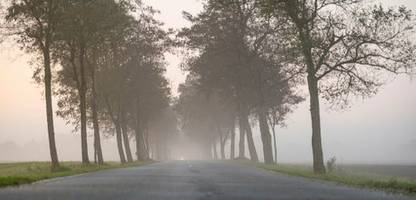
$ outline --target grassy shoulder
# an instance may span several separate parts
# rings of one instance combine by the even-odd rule
[[[23,184],[32,183],[38,181],[52,178],[68,176],[103,170],[121,168],[132,167],[144,165],[154,163],[150,161],[145,162],[137,162],[125,164],[121,164],[116,162],[109,162],[104,165],[90,164],[85,165],[79,162],[64,162],[60,163],[60,168],[56,170],[52,171],[49,162],[36,162],[14,163],[0,163],[0,187],[15,186]]]
[[[398,193],[403,193],[412,195],[416,195],[416,181],[399,178],[395,177],[370,175],[346,171],[341,169],[325,174],[314,174],[312,168],[304,165],[294,165],[286,164],[272,165],[268,165],[260,163],[255,163],[247,161],[236,161],[237,163],[242,164],[249,165],[264,169],[271,171],[285,174],[295,176],[320,180],[329,181],[355,187],[381,190],[389,192]]]

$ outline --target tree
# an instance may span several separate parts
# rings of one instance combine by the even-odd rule
[[[217,94],[206,94],[201,88],[198,78],[191,75],[189,75],[185,83],[179,86],[180,96],[175,105],[175,109],[179,116],[179,121],[183,132],[194,141],[199,144],[199,151],[202,158],[211,159],[218,159],[217,148],[217,143],[220,143],[221,154],[221,158],[225,160],[224,144],[226,140],[226,135],[223,133],[228,132],[231,122],[235,119],[233,110],[228,107]]]
[[[202,90],[209,94],[214,94],[218,93],[221,98],[236,102],[234,106],[238,118],[240,135],[239,154],[241,158],[245,156],[245,138],[247,138],[250,156],[253,161],[258,161],[256,149],[254,143],[250,121],[250,117],[254,115],[259,122],[265,162],[272,163],[273,157],[271,139],[267,118],[270,108],[282,106],[284,98],[296,98],[293,91],[293,71],[285,71],[283,65],[284,61],[293,60],[293,55],[276,56],[276,42],[281,39],[275,35],[282,25],[274,21],[263,18],[256,1],[230,1],[228,2],[212,0],[207,1],[204,12],[195,17],[186,14],[187,19],[193,23],[192,27],[181,32],[180,36],[185,38],[184,42],[187,47],[198,52],[196,56],[189,59],[186,70],[198,76]]]
[[[62,117],[74,120],[75,125],[80,124],[81,134],[81,139],[82,159],[84,163],[88,163],[87,138],[87,126],[89,122],[94,130],[94,158],[102,165],[103,159],[101,148],[99,122],[100,108],[104,108],[107,105],[99,102],[102,95],[98,88],[102,88],[99,84],[108,84],[99,80],[106,68],[110,65],[116,68],[122,64],[121,58],[118,55],[117,51],[125,46],[125,41],[128,36],[127,32],[131,29],[133,18],[129,15],[130,7],[123,1],[117,2],[110,0],[96,2],[90,1],[78,1],[74,0],[65,2],[65,11],[63,14],[63,19],[58,27],[59,47],[54,51],[63,67],[59,73],[59,78],[57,81],[60,87],[57,93],[59,100],[58,104],[60,107],[59,113]],[[78,109],[70,108],[78,104]],[[76,97],[78,100],[66,101],[69,99],[73,99]]]
[[[150,144],[153,148],[153,152],[152,158],[156,160],[168,160],[171,158],[170,152],[173,147],[172,142],[178,135],[179,130],[178,129],[178,120],[176,114],[173,110],[171,106],[164,109],[163,111],[159,112],[158,116],[153,118],[150,123],[149,128],[152,143]]]
[[[131,116],[132,126],[135,133],[136,147],[136,155],[138,160],[145,160],[149,159],[149,148],[148,139],[151,121],[166,108],[169,107],[170,97],[170,91],[168,82],[164,76],[165,70],[164,54],[173,44],[169,37],[170,31],[164,31],[161,26],[164,25],[153,17],[158,12],[152,8],[139,3],[136,6],[136,14],[140,19],[135,21],[133,27],[129,33],[128,41],[125,47],[127,57],[124,61],[126,88],[126,94],[130,94],[129,98],[131,107],[128,112],[128,115]]]
[[[374,95],[383,83],[382,76],[385,71],[391,74],[410,73],[414,67],[415,59],[415,46],[411,39],[410,35],[414,33],[413,17],[410,11],[404,7],[386,9],[378,5],[369,6],[361,0],[309,0],[305,1],[295,0],[264,0],[264,12],[278,21],[284,19],[293,27],[289,29],[289,34],[296,36],[295,44],[298,53],[302,55],[303,61],[300,65],[303,69],[303,76],[307,81],[310,100],[310,108],[312,123],[312,143],[314,166],[315,173],[325,173],[324,161],[321,140],[320,96],[334,105],[345,106],[353,96],[357,95],[367,97]]]
[[[249,103],[251,100],[251,76],[247,65],[248,61],[247,47],[245,43],[247,24],[247,20],[251,14],[250,9],[234,4],[229,4],[218,1],[207,1],[204,11],[195,17],[185,13],[185,17],[194,25],[191,28],[182,30],[179,36],[184,39],[183,43],[189,49],[193,51],[200,52],[196,56],[189,58],[186,70],[199,76],[202,87],[207,93],[217,93],[221,96],[235,101],[234,107],[237,111],[237,115],[239,119],[240,142],[239,149],[239,155],[241,158],[245,157],[245,148],[244,141],[247,136],[250,158],[254,161],[258,161],[257,154],[251,134],[251,128],[248,122],[248,117],[250,113]]]
[[[7,14],[6,18],[7,22],[12,23],[14,28],[11,30],[12,34],[16,35],[20,38],[16,41],[29,52],[41,54],[43,67],[43,77],[45,97],[47,121],[49,145],[52,167],[53,170],[59,167],[59,162],[56,147],[53,117],[52,94],[52,84],[51,49],[55,43],[55,31],[60,18],[59,14],[62,8],[59,0],[35,0],[29,1],[19,0],[13,2],[7,10]],[[40,73],[40,70],[34,73]]]

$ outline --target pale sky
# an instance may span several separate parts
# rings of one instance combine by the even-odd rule
[[[399,163],[416,164],[416,83],[405,77],[400,77],[384,87],[380,93],[373,98],[354,102],[352,108],[342,112],[329,111],[324,104],[322,111],[322,133],[325,158],[336,156],[341,163],[384,163],[395,164]],[[27,153],[33,159],[45,160],[49,159],[47,145],[45,145],[47,138],[44,102],[42,95],[42,87],[36,86],[31,78],[33,70],[28,63],[31,58],[15,46],[8,44],[0,47],[0,148],[16,144],[20,152],[8,152],[0,151],[0,161],[11,160],[28,160]],[[278,160],[284,162],[310,162],[312,158],[310,143],[311,132],[309,111],[307,102],[305,102],[290,116],[287,123],[288,127],[283,129],[278,129]],[[182,17],[183,10],[196,14],[202,7],[200,0],[145,0],[144,2],[153,6],[161,11],[159,19],[165,22],[167,28],[178,28],[189,25]],[[71,133],[72,127],[66,125],[62,119],[55,117],[55,123],[58,152],[61,160],[80,160],[79,134]],[[181,60],[180,55],[167,55],[168,64],[167,76],[170,80],[175,94],[177,85],[185,80],[185,75],[178,67]],[[118,160],[113,138],[104,139],[104,157],[108,160]],[[416,11],[416,0],[382,0],[389,5],[405,5]],[[257,150],[261,156],[259,133],[256,129],[254,133],[257,141]],[[89,146],[92,153],[92,141]]]

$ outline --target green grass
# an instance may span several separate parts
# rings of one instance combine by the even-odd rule
[[[304,165],[295,165],[285,164],[273,165],[269,165],[258,163],[254,163],[247,161],[237,161],[238,163],[253,166],[271,171],[285,174],[293,176],[298,176],[306,178],[329,181],[350,186],[354,187],[363,188],[382,190],[388,192],[399,193],[403,193],[412,195],[416,195],[416,181],[399,178],[395,177],[378,175],[371,175],[362,173],[348,172],[342,169],[332,172],[325,174],[314,174],[312,168]]]
[[[103,170],[121,168],[139,166],[152,163],[153,162],[148,161],[146,162],[138,162],[126,164],[123,165],[119,163],[113,162],[109,162],[104,165],[90,164],[85,165],[78,162],[61,162],[59,169],[51,170],[51,166],[49,162],[36,162],[14,163],[4,163],[0,164],[0,187],[13,186],[24,184],[31,183],[42,180],[47,179],[59,177],[68,176]]]

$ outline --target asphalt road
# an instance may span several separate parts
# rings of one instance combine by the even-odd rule
[[[245,166],[218,162],[198,161],[174,161],[154,164],[140,167],[111,170],[98,172],[75,176],[53,179],[23,186],[0,189],[0,200],[24,199],[38,200],[57,199],[97,200],[108,199],[136,199],[141,200],[154,199],[179,200],[194,199],[198,200],[211,199],[336,199],[392,199],[411,199],[407,197],[388,194],[377,191],[355,189],[326,182],[287,176]]]

